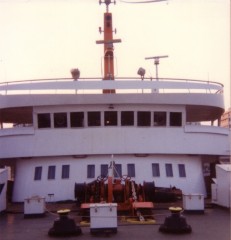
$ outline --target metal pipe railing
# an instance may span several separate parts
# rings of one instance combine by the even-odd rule
[[[56,94],[58,90],[62,91],[69,90],[74,90],[73,93],[90,94],[92,90],[101,90],[110,88],[112,89],[116,89],[118,93],[122,93],[124,91],[128,91],[125,93],[151,93],[153,89],[159,89],[158,93],[166,93],[175,92],[175,93],[183,91],[187,93],[192,93],[196,91],[201,92],[208,93],[223,94],[223,84],[217,82],[198,80],[191,79],[169,78],[158,78],[158,82],[155,78],[145,78],[142,80],[136,77],[134,78],[129,77],[117,78],[114,80],[108,81],[104,81],[100,78],[91,78],[81,78],[77,81],[75,81],[71,78],[38,79],[16,81],[12,82],[8,82],[0,83],[0,94],[4,95],[13,94],[18,94],[19,92],[27,94],[33,94],[33,91],[37,91],[36,94],[41,90],[41,94],[44,90],[54,91]],[[50,95],[55,93],[49,92]],[[119,90],[123,90],[122,92]],[[81,90],[82,92],[78,91]]]

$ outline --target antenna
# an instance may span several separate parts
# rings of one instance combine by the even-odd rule
[[[158,81],[159,80],[158,77],[158,71],[159,59],[162,58],[166,58],[169,56],[167,55],[163,55],[161,56],[147,57],[144,59],[147,60],[154,59],[154,63],[156,67],[156,80]],[[159,91],[158,87],[157,89],[153,89],[152,92],[154,93],[158,93]]]
[[[113,30],[112,25],[112,13],[109,12],[109,5],[113,2],[110,0],[104,0],[104,2],[100,0],[99,2],[100,4],[102,3],[106,4],[106,11],[104,14],[104,28],[99,27],[99,31],[100,33],[104,32],[104,36],[103,40],[99,40],[95,42],[98,44],[103,44],[104,46],[104,76],[103,80],[114,80],[114,48],[113,44],[116,43],[120,43],[122,39],[114,39],[113,36],[113,32],[116,33],[116,30]],[[105,89],[104,88],[103,93],[115,93],[115,89]],[[113,1],[115,5],[115,0]]]
[[[120,0],[121,2],[128,3],[136,4],[149,3],[166,1],[168,0],[151,0],[137,1],[132,1]]]
[[[145,60],[147,60],[154,59],[154,63],[156,66],[156,80],[158,80],[158,71],[159,59],[162,58],[168,58],[168,55],[164,55],[160,56],[146,57]]]
[[[109,7],[109,5],[113,2],[110,0],[105,0],[104,2],[100,0],[99,1],[100,6],[103,2],[104,3],[106,4],[106,9],[108,13]],[[116,4],[116,1],[114,0],[113,3]]]

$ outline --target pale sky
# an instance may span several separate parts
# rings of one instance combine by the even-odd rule
[[[225,105],[227,109],[230,105],[230,0],[171,0],[164,2],[145,4],[127,4],[117,0],[116,5],[110,4],[110,10],[113,14],[113,27],[117,29],[117,34],[113,37],[122,39],[122,43],[114,44],[115,49],[114,53],[117,61],[116,70],[118,77],[137,77],[137,71],[140,66],[146,69],[146,77],[155,76],[155,69],[153,61],[143,59],[147,57],[168,54],[169,58],[161,59],[159,67],[159,77],[184,78],[215,81],[225,85]],[[76,67],[80,69],[82,77],[101,77],[101,64],[103,53],[103,46],[95,44],[95,40],[101,40],[104,36],[98,32],[98,28],[103,26],[103,14],[106,5],[99,5],[98,0],[0,0],[0,82],[34,79],[70,77],[70,69]]]

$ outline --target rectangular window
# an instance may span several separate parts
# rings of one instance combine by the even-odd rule
[[[115,164],[114,175],[114,177],[119,178],[123,177],[122,176],[122,165],[120,164]]]
[[[55,174],[56,166],[49,166],[48,169],[48,179],[55,179]]]
[[[154,126],[166,126],[167,119],[166,115],[167,116],[166,112],[154,112]]]
[[[35,167],[34,178],[34,180],[41,180],[42,176],[42,168],[40,165],[39,167]]]
[[[57,128],[66,128],[67,126],[67,113],[54,113],[54,127]]]
[[[101,124],[101,112],[89,112],[87,113],[88,119],[88,126],[100,126]]]
[[[104,114],[104,125],[107,126],[117,126],[117,112],[115,111],[105,111]]]
[[[185,165],[183,164],[178,164],[179,173],[179,177],[186,177]]]
[[[127,164],[127,173],[128,177],[135,177],[135,164]]]
[[[166,172],[166,176],[169,177],[173,177],[173,173],[172,164],[165,164]]]
[[[137,122],[138,120],[137,125],[140,126],[150,126],[151,120],[151,113],[147,111],[141,111],[137,112]]]
[[[87,165],[87,178],[95,178],[95,165]]]
[[[63,165],[62,168],[62,179],[68,179],[69,177],[70,169],[70,165]]]
[[[121,126],[134,126],[134,112],[132,111],[122,111],[121,114]]]
[[[71,112],[70,115],[71,127],[84,127],[84,112]]]
[[[182,113],[180,112],[170,112],[170,126],[182,126]]]
[[[152,166],[152,173],[153,177],[160,177],[160,173],[159,164],[157,163],[153,163]]]
[[[42,113],[37,115],[38,124],[38,128],[50,128],[51,126],[51,122],[50,113]]]
[[[101,167],[101,177],[107,177],[108,175],[108,165],[104,164],[102,164]]]

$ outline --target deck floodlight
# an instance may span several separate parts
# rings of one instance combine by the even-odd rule
[[[80,72],[78,68],[75,68],[71,69],[72,78],[75,80],[78,80],[80,76]]]
[[[145,74],[146,70],[144,68],[140,67],[137,72],[138,75],[140,75],[142,80],[144,79]]]

